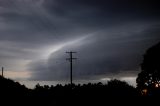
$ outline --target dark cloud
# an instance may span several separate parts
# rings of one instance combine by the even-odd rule
[[[158,0],[152,0],[154,1],[148,0],[140,0],[142,1],[136,0],[130,0],[132,1],[124,0],[66,0],[68,1],[60,0],[49,0],[44,2],[44,6],[52,13],[61,17],[67,18],[71,18],[73,22],[81,23],[87,23],[84,25],[99,25],[103,23],[103,25],[106,24],[110,23],[111,24],[119,22],[121,20],[125,21],[126,19],[129,20],[140,19],[142,20],[152,18],[150,19],[154,18],[158,19],[160,15],[159,14],[160,9],[159,6]]]
[[[69,78],[69,63],[65,59],[68,55],[64,53],[69,50],[77,51],[78,53],[74,56],[79,58],[74,62],[74,79],[99,79],[102,77],[110,77],[114,75],[119,75],[119,73],[135,76],[138,72],[140,61],[141,63],[142,56],[146,49],[160,40],[159,33],[160,35],[160,10],[158,0],[108,0],[0,0],[0,50],[1,48],[0,57],[0,64],[11,64],[14,60],[18,63],[21,63],[23,59],[26,63],[24,70],[28,70],[32,73],[30,79],[47,80],[64,80]],[[26,61],[30,61],[28,65]],[[12,63],[11,67],[15,64]],[[4,59],[6,62],[3,63]]]
[[[86,38],[83,42],[84,44],[80,46],[77,46],[73,47],[73,45],[67,46],[59,51],[54,53],[49,57],[48,62],[48,72],[41,71],[40,73],[48,73],[47,76],[49,73],[49,76],[43,77],[47,80],[54,79],[52,80],[57,80],[68,79],[69,77],[69,63],[64,60],[69,56],[65,53],[65,51],[70,50],[74,50],[78,52],[77,54],[74,54],[74,57],[79,57],[77,58],[79,59],[74,62],[74,79],[99,79],[102,77],[112,77],[120,73],[124,75],[129,75],[128,73],[132,73],[130,75],[131,75],[135,76],[139,71],[139,67],[142,60],[142,56],[145,51],[149,46],[154,44],[156,42],[160,41],[159,34],[160,33],[158,29],[160,27],[154,26],[158,28],[157,29],[157,30],[151,28],[151,29],[147,27],[140,31],[136,32],[137,31],[132,31],[132,29],[126,31],[125,29],[128,27],[121,29],[120,33],[119,30],[121,28],[115,29],[114,28],[114,32],[107,30],[109,31],[99,33],[88,38],[88,39],[92,39],[92,42],[85,44],[88,40]],[[40,78],[38,74],[35,74],[34,78]],[[137,30],[141,27],[139,27],[135,26]],[[122,34],[127,33],[126,36]]]

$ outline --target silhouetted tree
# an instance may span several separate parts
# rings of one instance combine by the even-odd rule
[[[7,102],[7,103],[11,103],[12,106],[14,101],[16,106],[17,106],[17,100],[26,102],[27,99],[27,105],[29,106],[36,105],[49,106],[54,105],[52,106],[59,105],[68,105],[75,104],[71,102],[80,103],[81,103],[81,105],[87,104],[88,102],[88,105],[93,105],[96,103],[100,104],[101,103],[103,104],[107,97],[115,99],[116,96],[118,100],[120,96],[121,97],[131,97],[136,96],[136,93],[135,88],[129,85],[126,82],[117,80],[111,80],[106,84],[100,83],[102,82],[94,83],[90,83],[81,85],[81,84],[75,85],[77,84],[65,84],[64,86],[60,84],[54,85],[56,86],[51,86],[45,85],[41,86],[40,84],[37,84],[34,89],[29,89],[19,83],[14,81],[0,76],[0,91],[1,97],[8,97],[0,100],[4,100],[6,99],[9,101],[15,98],[16,100],[16,102],[13,100],[13,102]],[[107,104],[109,102],[108,100]]]
[[[160,90],[160,43],[157,44],[148,49],[144,55],[142,65],[141,63],[141,67],[142,71],[138,74],[137,80],[136,78],[137,86],[138,90],[144,95],[154,95],[158,93],[158,92],[155,93],[156,90],[157,92],[159,88]]]

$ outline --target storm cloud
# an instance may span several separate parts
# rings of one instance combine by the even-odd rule
[[[155,0],[130,0],[132,1],[124,0],[0,0],[0,50],[1,48],[0,57],[0,64],[6,67],[10,72],[15,71],[26,71],[30,73],[30,77],[27,79],[34,80],[64,80],[69,79],[69,62],[65,60],[70,56],[64,52],[69,51],[74,51],[78,52],[73,56],[79,59],[74,61],[73,70],[74,79],[80,80],[99,79],[108,77],[111,78],[115,76],[117,77],[136,76],[139,71],[139,65],[142,60],[142,56],[147,48],[160,41],[160,12],[159,3]]]

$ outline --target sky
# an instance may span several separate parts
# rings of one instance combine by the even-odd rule
[[[4,76],[17,80],[60,81],[65,81],[69,80],[70,72],[69,62],[65,60],[70,56],[65,52],[70,51],[76,51],[76,53],[72,56],[78,59],[73,61],[73,80],[83,80],[87,81],[95,80],[102,81],[115,78],[122,79],[130,81],[134,78],[134,81],[140,71],[140,65],[143,59],[143,55],[148,48],[160,41],[160,9],[158,0],[0,0],[0,66],[3,66],[5,71]]]

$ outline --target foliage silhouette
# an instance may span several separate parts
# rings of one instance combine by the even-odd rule
[[[138,74],[138,76],[136,80],[137,84],[137,88],[142,94],[143,95],[157,96],[159,95],[160,97],[160,43],[157,44],[148,49],[144,55],[142,65],[141,63],[141,67],[142,71]]]
[[[8,105],[12,106],[11,105],[21,106],[22,104],[18,101],[24,102],[21,100],[24,100],[25,102],[26,98],[29,98],[31,90],[27,88],[23,85],[22,85],[19,83],[9,79],[5,78],[1,76],[0,77],[0,94],[1,106],[2,104],[6,106]]]
[[[128,97],[137,97],[138,95],[136,89],[125,82],[124,81],[114,80],[109,81],[107,84],[102,84],[101,82],[97,83],[91,83],[80,85],[82,84],[75,85],[74,83],[73,85],[69,84],[64,85],[58,84],[55,86],[50,86],[46,85],[42,86],[39,84],[36,85],[34,89],[29,89],[24,86],[25,85],[21,85],[17,82],[12,81],[14,80],[7,79],[0,76],[0,86],[1,96],[4,96],[8,98],[4,98],[8,100],[10,100],[9,101],[16,98],[16,101],[18,100],[20,101],[27,102],[26,104],[30,106],[33,105],[65,105],[63,104],[71,105],[75,103],[78,103],[82,105],[87,104],[104,103],[105,99],[107,98],[111,98]],[[15,105],[17,105],[17,102],[14,101],[13,102],[11,102],[12,106],[14,102],[15,102]],[[109,102],[108,100],[107,104]]]

